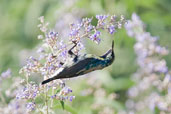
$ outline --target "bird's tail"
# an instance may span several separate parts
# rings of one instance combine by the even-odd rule
[[[42,84],[43,85],[51,81],[56,80],[54,78],[50,78],[48,79],[43,81]]]

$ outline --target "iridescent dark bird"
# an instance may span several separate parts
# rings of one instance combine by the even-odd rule
[[[82,56],[78,56],[73,53],[72,50],[77,44],[72,47],[68,52],[70,55],[74,55],[75,56],[73,60],[74,61],[72,65],[68,66],[65,67],[62,71],[57,74],[56,73],[53,77],[46,80],[41,83],[44,84],[45,84],[51,81],[58,79],[70,78],[75,77],[91,72],[95,70],[99,70],[104,68],[112,64],[115,58],[114,49],[114,40],[112,43],[112,48],[107,51],[104,55],[100,56],[93,55],[87,54],[86,54]]]

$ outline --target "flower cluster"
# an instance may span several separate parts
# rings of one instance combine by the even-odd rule
[[[133,79],[136,83],[133,87],[128,90],[128,96],[131,98],[127,100],[126,105],[127,108],[130,113],[134,113],[138,112],[140,113],[147,109],[152,111],[153,114],[154,112],[161,113],[170,113],[171,111],[171,99],[170,101],[171,95],[171,72],[166,65],[166,61],[161,57],[165,55],[166,55],[170,52],[164,47],[162,47],[157,43],[158,39],[159,38],[151,36],[150,33],[146,32],[144,28],[144,24],[136,14],[132,14],[132,20],[128,21],[128,25],[127,23],[126,26],[127,32],[130,37],[134,37],[136,39],[136,43],[134,47],[137,57],[137,63],[139,66],[139,68],[136,73],[132,76],[132,81]]]
[[[37,95],[37,93],[38,95],[40,91],[37,89],[39,89],[37,85],[35,84],[33,84],[29,83],[26,88],[25,86],[21,91],[17,93],[16,98],[19,99],[35,99]]]
[[[8,85],[7,89],[3,90],[1,90],[2,88],[0,90],[0,101],[1,99],[0,106],[1,106],[0,109],[0,113],[5,114],[13,113],[14,114],[20,114],[25,113],[30,111],[25,107],[25,104],[27,104],[26,100],[19,100],[15,99],[16,94],[21,94],[23,93],[19,93],[19,91],[23,86],[21,84],[24,80],[23,81],[20,77],[16,77],[12,76],[12,74],[10,69],[9,69],[6,71],[1,73],[0,78],[1,83],[0,84],[1,88],[3,86],[4,82],[8,82],[10,79],[12,82],[12,83]],[[9,103],[7,102],[6,98],[11,99]]]
[[[14,114],[21,114],[28,113],[28,111],[24,104],[26,104],[26,101],[22,100],[18,100],[12,99],[14,100],[11,100],[9,104],[7,106],[3,107],[0,108],[0,113],[3,114],[11,114],[9,113]]]
[[[109,15],[96,15],[97,23],[97,25],[95,26],[91,24],[91,23],[93,19],[94,18],[86,18],[82,19],[81,23],[75,24],[70,24],[70,27],[71,31],[69,35],[71,37],[69,37],[71,41],[77,42],[81,42],[81,39],[85,37],[86,37],[90,39],[96,43],[99,44],[101,40],[100,35],[101,37],[101,33],[100,30],[103,29],[101,30],[106,30],[111,34],[112,34],[117,31],[115,30],[122,27],[123,24],[124,26],[125,20],[122,15],[119,21],[118,19],[119,18],[114,15],[109,17],[111,18],[109,19],[108,20]]]
[[[68,87],[64,87],[60,92],[50,97],[53,99],[55,99],[63,101],[67,100],[71,101],[76,97],[74,96],[66,96],[72,92],[72,90]]]

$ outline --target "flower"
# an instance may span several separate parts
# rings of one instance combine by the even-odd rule
[[[107,15],[96,15],[96,17],[99,21],[103,21],[109,16]]]
[[[37,85],[33,84],[28,84],[27,86],[29,87],[24,87],[22,90],[18,91],[17,95],[16,96],[17,99],[35,99],[39,92],[39,89]]]
[[[97,27],[100,28],[104,28],[105,24],[105,19],[107,19],[108,15],[96,15],[96,17],[98,20]]]
[[[75,100],[75,96],[70,96],[69,99],[69,101],[73,101],[74,98]]]
[[[71,33],[70,31],[70,36],[73,37],[77,36],[79,32],[79,29],[72,29]]]
[[[101,33],[99,32],[101,31],[97,31],[92,35],[90,37],[91,40],[97,42],[95,43],[99,44],[101,40],[99,37]]]
[[[82,26],[82,24],[70,24],[70,27],[71,31],[69,35],[71,40],[74,41],[78,40],[77,39],[77,37],[79,37],[80,30]]]
[[[156,108],[160,111],[166,112],[167,113],[170,109],[169,110],[169,105],[171,105],[171,102],[167,102],[167,101],[171,100],[167,97],[170,96],[169,90],[171,89],[171,86],[168,86],[170,71],[169,71],[167,66],[166,65],[166,61],[163,59],[161,59],[162,56],[168,54],[168,50],[164,47],[162,47],[157,43],[158,39],[158,37],[154,37],[149,33],[144,31],[144,24],[136,14],[132,14],[132,20],[127,22],[129,23],[125,26],[127,33],[130,37],[134,37],[136,40],[134,47],[135,52],[137,56],[137,60],[136,60],[139,67],[137,71],[133,76],[133,78],[136,83],[135,85],[128,90],[128,95],[130,98],[127,102],[130,100],[134,102],[134,106],[130,109],[128,109],[130,113],[130,111],[137,112],[137,111],[140,113],[144,111],[144,109],[147,110],[145,106],[149,106],[148,107],[150,111],[155,112]]]
[[[35,106],[36,106],[35,102],[30,102],[26,104],[26,108],[30,111],[31,111],[35,110]]]
[[[115,25],[112,25],[108,27],[108,32],[111,34],[115,33],[116,31],[115,27],[113,26]]]
[[[72,92],[72,90],[68,87],[64,87],[60,92],[61,95],[65,95],[65,96]]]
[[[11,69],[10,69],[6,70],[6,71],[1,73],[1,78],[7,78],[11,77]]]

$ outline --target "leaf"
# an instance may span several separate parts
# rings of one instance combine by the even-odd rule
[[[60,101],[63,111],[65,109],[64,105],[64,101]]]

